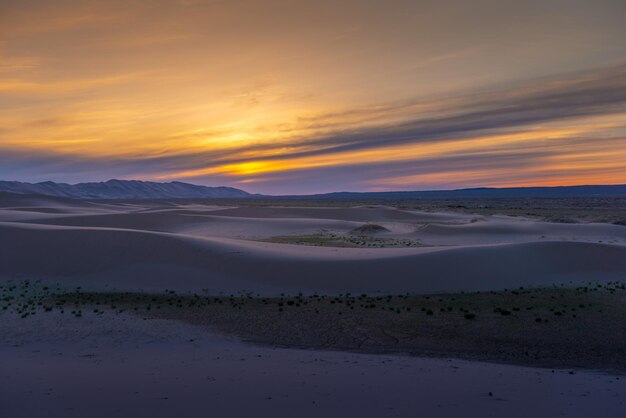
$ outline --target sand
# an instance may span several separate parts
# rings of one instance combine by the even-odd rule
[[[621,376],[583,371],[540,369],[446,359],[435,359],[284,349],[250,345],[210,334],[201,329],[174,322],[111,314],[97,315],[87,314],[79,319],[51,314],[1,324],[0,351],[0,402],[3,414],[12,418],[53,417],[190,417],[320,417],[399,417],[420,415],[430,417],[578,417],[601,416],[606,418],[621,417],[625,406],[626,380]]]
[[[405,211],[387,207],[319,208],[226,207],[172,202],[88,202],[0,193],[0,284],[33,279],[71,289],[76,286],[95,291],[123,290],[162,292],[166,289],[215,295],[248,292],[265,295],[304,293],[434,293],[577,284],[589,281],[623,280],[626,275],[626,227],[606,224],[555,224],[522,217]],[[446,359],[290,349],[253,345],[217,335],[203,326],[139,315],[85,312],[81,318],[55,311],[24,317],[0,310],[0,401],[3,416],[18,417],[141,417],[344,416],[381,417],[385,416],[550,417],[622,416],[626,381],[620,376],[586,370],[556,370]],[[417,245],[405,248],[342,248],[265,242],[273,237],[326,233],[346,235],[365,224],[377,224],[389,230],[375,233],[382,240],[411,240]]]
[[[281,208],[261,207],[221,208],[213,206],[164,204],[121,204],[32,199],[21,198],[19,202],[0,204],[1,279],[31,277],[94,289],[208,291],[214,293],[251,292],[265,294],[308,292],[394,292],[447,292],[500,289],[524,286],[546,286],[558,283],[579,283],[591,280],[619,280],[626,276],[626,227],[606,224],[554,224],[526,218],[404,211],[385,207],[329,208]],[[375,235],[389,239],[413,239],[421,245],[414,248],[335,248],[258,242],[271,237],[328,231],[345,235],[367,223],[376,223],[390,230]]]

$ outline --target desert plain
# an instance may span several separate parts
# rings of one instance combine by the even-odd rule
[[[527,211],[481,210],[459,205],[420,208],[374,202],[262,203],[170,200],[94,201],[0,193],[0,404],[10,417],[53,416],[73,417],[170,416],[403,416],[418,411],[425,416],[546,416],[623,416],[626,394],[626,226],[584,216],[556,222],[557,216],[535,216]]]

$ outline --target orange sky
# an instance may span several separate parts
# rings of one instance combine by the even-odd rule
[[[168,0],[58,1],[10,0],[0,2],[0,180],[80,182],[124,178],[236,186],[253,192],[298,194],[342,190],[398,190],[493,186],[626,183],[626,3],[617,0],[489,1],[267,1]]]

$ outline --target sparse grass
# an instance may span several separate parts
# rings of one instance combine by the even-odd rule
[[[97,293],[44,287],[37,282],[21,281],[0,286],[0,321],[3,315],[18,315],[24,318],[56,312],[72,315],[78,318],[88,315],[101,315],[106,311],[118,314],[130,314],[145,318],[157,318],[182,321],[259,343],[282,346],[371,352],[404,353],[426,356],[446,356],[554,367],[585,367],[626,371],[626,285],[616,282],[605,284],[592,283],[578,287],[560,287],[433,295],[282,295],[274,298],[251,295],[212,296],[205,294],[178,294],[171,289],[159,294],[135,293]]]
[[[321,230],[320,232],[311,234],[296,235],[276,236],[260,240],[258,241],[285,244],[308,245],[313,246],[357,248],[363,247],[384,248],[413,247],[418,247],[423,246],[419,241],[415,240],[374,237],[366,235],[343,235]]]
[[[375,233],[386,232],[390,231],[388,229],[380,225],[371,223],[368,223],[363,225],[352,230],[351,233],[357,235]]]

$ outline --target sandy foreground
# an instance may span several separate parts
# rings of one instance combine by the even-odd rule
[[[53,314],[2,324],[0,402],[4,416],[17,417],[207,417],[259,417],[346,417],[417,416],[440,417],[560,417],[621,417],[625,406],[626,380],[623,376],[590,371],[540,369],[448,359],[428,359],[411,357],[286,349],[252,345],[213,335],[201,329],[176,322],[107,314],[100,316],[88,314],[78,319]]]
[[[29,279],[87,291],[196,292],[207,295],[250,293],[255,295],[365,293],[428,293],[493,290],[621,280],[626,277],[626,227],[607,224],[555,224],[528,218],[406,211],[383,207],[327,208],[225,208],[216,206],[142,203],[86,203],[53,198],[4,197],[0,199],[0,283]],[[431,359],[406,356],[289,349],[248,344],[184,322],[108,312],[97,314],[87,312],[79,318],[54,312],[25,318],[0,312],[0,404],[10,417],[215,416],[414,416],[418,412],[429,417],[465,416],[524,417],[622,416],[626,391],[624,375],[588,370],[535,368],[448,359]],[[357,239],[354,248],[274,243],[268,241],[321,234],[353,240],[351,231],[374,222],[387,230]]]

